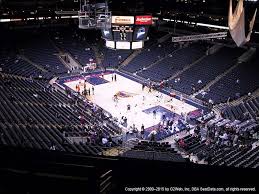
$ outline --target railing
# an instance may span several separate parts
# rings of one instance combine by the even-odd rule
[[[112,185],[111,186],[112,180],[112,170],[109,170],[100,176],[99,187],[99,192],[101,193],[105,193],[110,190]]]
[[[80,136],[72,137],[74,136],[69,136],[65,138],[67,139],[67,140],[72,143],[78,143],[76,144],[83,143],[87,143],[88,141],[86,137]]]

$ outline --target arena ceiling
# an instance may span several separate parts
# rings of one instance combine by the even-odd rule
[[[163,18],[175,19],[193,22],[200,22],[210,24],[227,26],[227,20],[229,0],[107,0],[110,9],[113,15],[127,15],[150,14]],[[0,18],[30,17],[36,16],[40,17],[43,16],[55,16],[55,11],[74,11],[75,14],[79,9],[79,4],[80,0],[0,0]],[[245,0],[245,6],[247,21],[251,18],[255,8],[259,8],[259,0]],[[90,3],[96,3],[103,2],[106,0],[89,0]],[[259,16],[256,19],[255,29],[258,31]]]
[[[121,12],[137,12],[141,11],[148,12],[163,12],[172,10],[192,12],[195,13],[200,13],[202,12],[208,14],[223,15],[227,15],[228,4],[229,0],[107,0],[112,11]],[[0,0],[1,5],[2,9],[4,8],[17,9],[58,9],[78,9],[80,0]],[[246,0],[246,6],[250,8],[254,7],[258,7],[259,2],[256,0]],[[98,2],[102,2],[106,0],[88,0],[93,3]]]

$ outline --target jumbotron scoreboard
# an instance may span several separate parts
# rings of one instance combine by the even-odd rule
[[[143,15],[145,16],[112,16],[112,25],[110,29],[103,29],[102,32],[102,38],[105,39],[106,43],[106,47],[116,49],[138,49],[143,48],[144,44],[144,42],[147,38],[148,30],[150,25],[152,25],[152,16],[148,15]]]

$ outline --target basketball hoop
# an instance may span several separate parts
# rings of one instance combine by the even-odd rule
[[[79,23],[79,28],[82,29],[107,29],[111,28],[111,13],[108,8],[108,3],[106,2],[104,3],[90,4],[88,0],[80,0],[80,9],[78,13]]]

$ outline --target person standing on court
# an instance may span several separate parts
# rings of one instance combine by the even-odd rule
[[[94,95],[94,86],[92,86],[92,95]]]
[[[142,90],[143,92],[145,88],[145,84],[142,84]]]
[[[153,110],[153,118],[156,119],[156,110]]]
[[[115,83],[117,81],[117,77],[115,73],[114,78]]]

